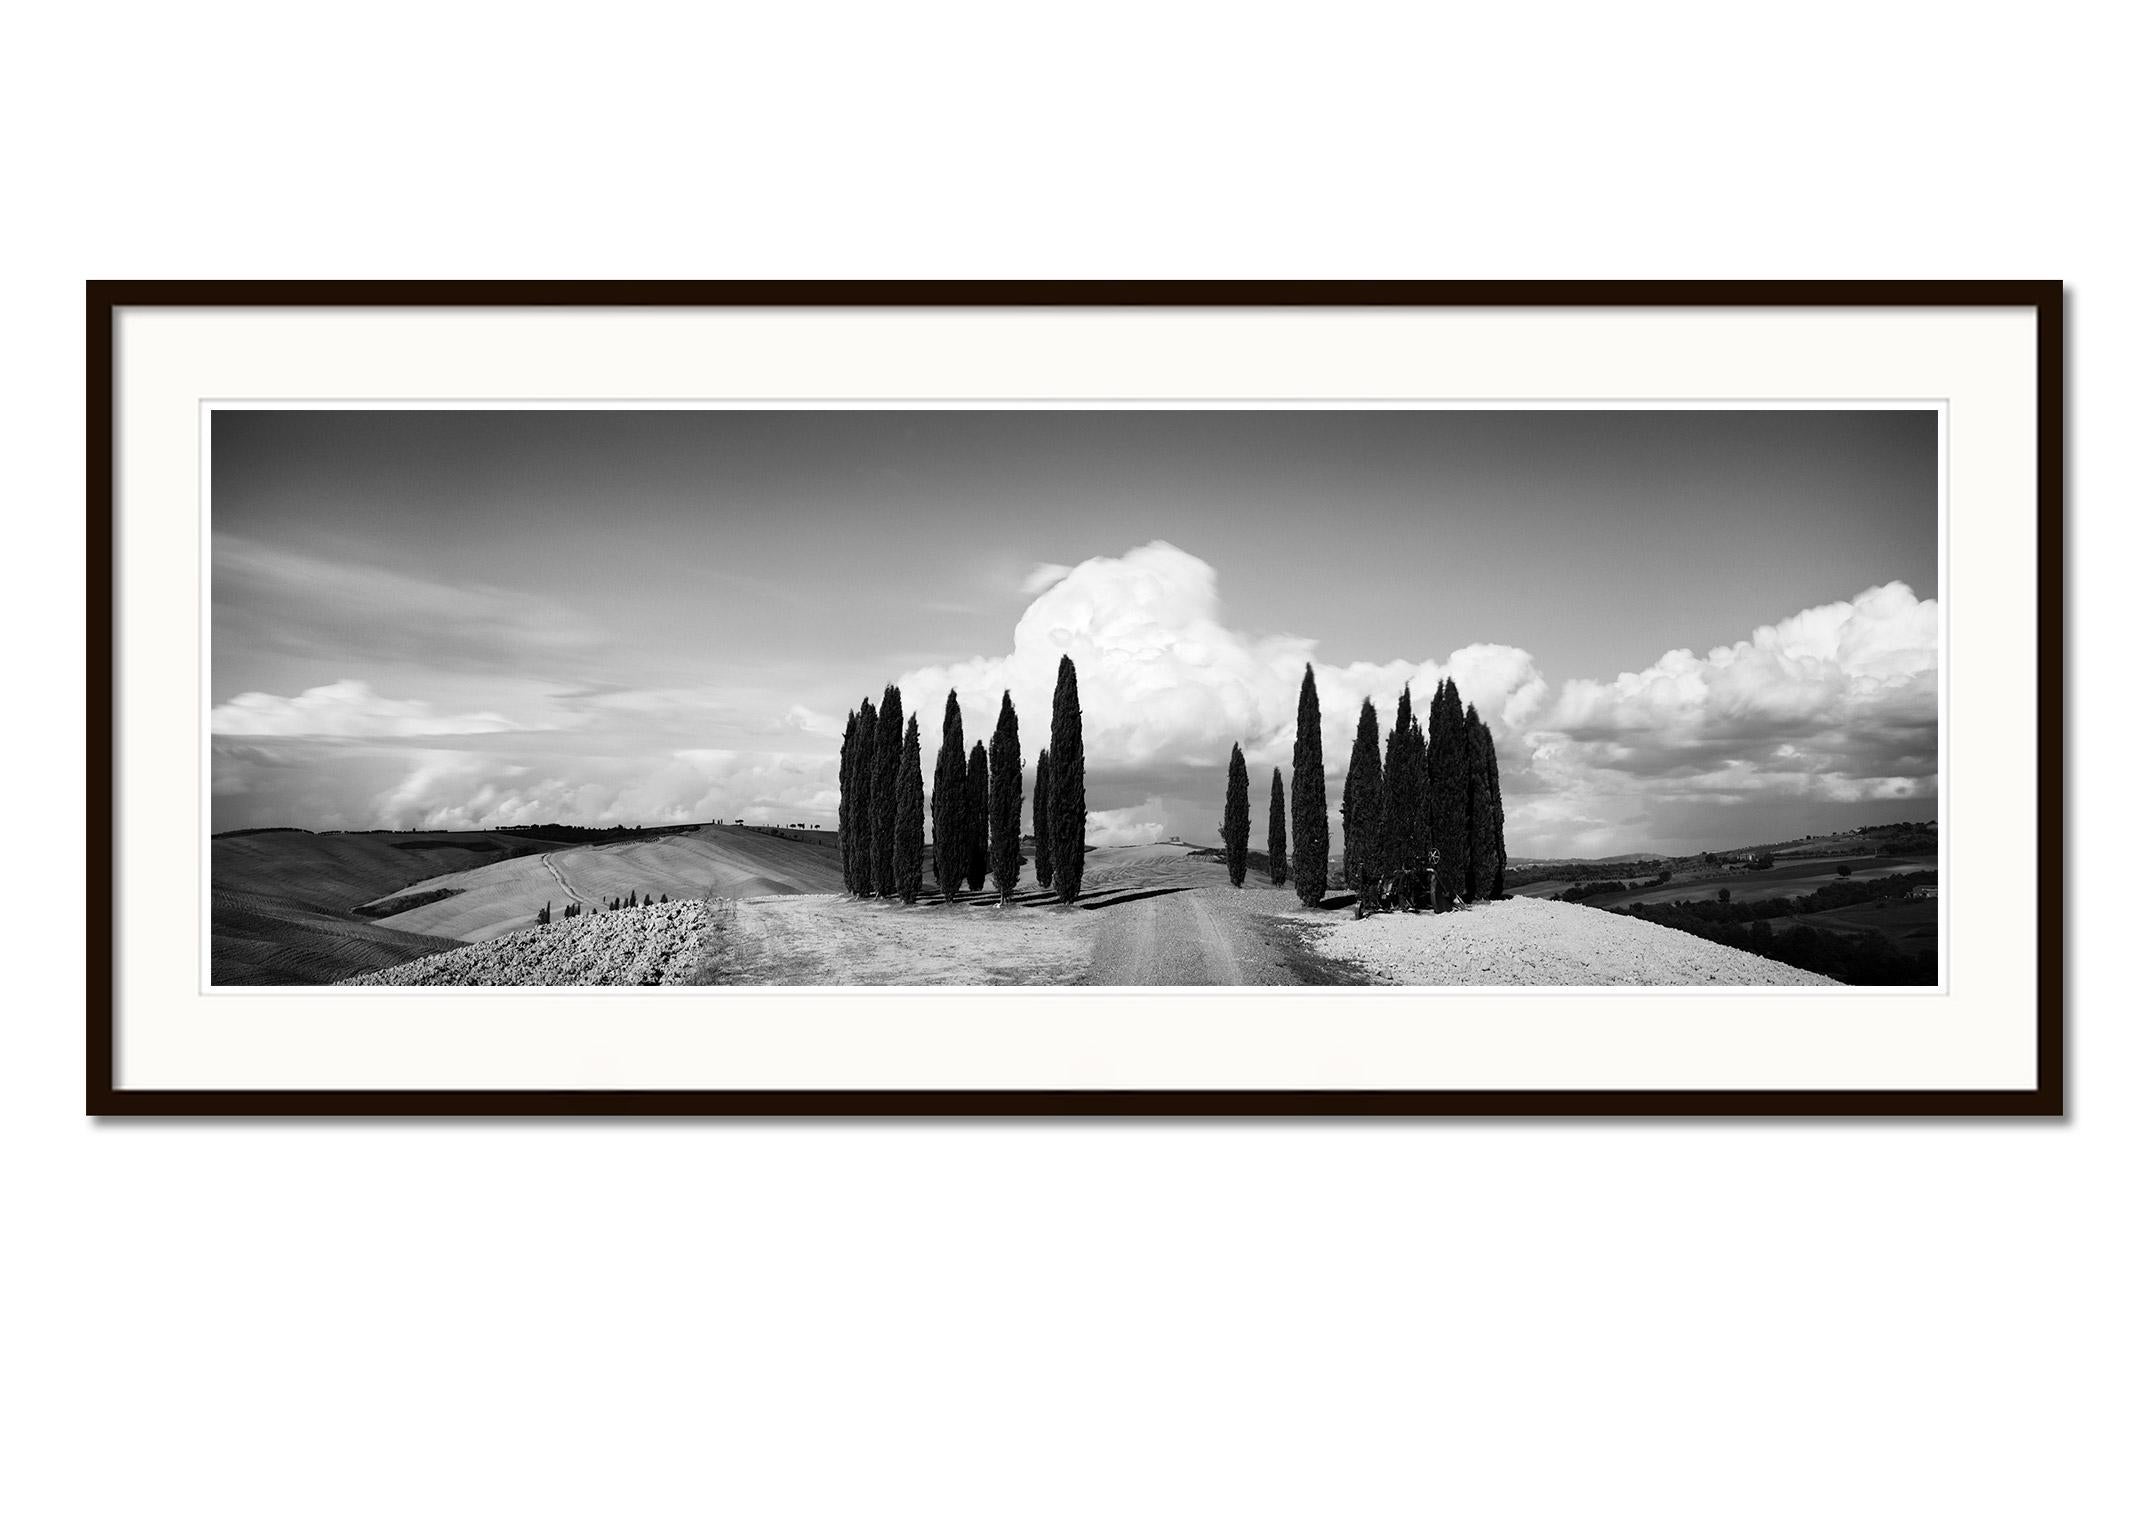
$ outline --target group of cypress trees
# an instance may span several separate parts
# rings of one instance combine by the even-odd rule
[[[1473,706],[1464,709],[1456,683],[1446,678],[1438,685],[1423,725],[1416,717],[1408,687],[1401,692],[1383,753],[1378,717],[1370,700],[1363,702],[1343,792],[1344,879],[1356,890],[1398,871],[1416,872],[1415,900],[1443,912],[1458,904],[1503,897],[1505,872],[1504,813],[1493,735]],[[1281,885],[1288,869],[1302,903],[1316,906],[1328,891],[1328,825],[1319,697],[1310,663],[1301,682],[1287,824],[1282,770],[1272,770],[1268,861],[1272,882]],[[1235,743],[1227,775],[1223,840],[1233,886],[1243,884],[1247,835],[1246,769]]]
[[[877,709],[868,696],[848,717],[839,762],[838,846],[847,890],[862,896],[880,895],[915,902],[923,883],[924,805],[916,717],[905,721],[900,690],[889,684]]]
[[[930,801],[924,792],[916,717],[904,724],[900,691],[889,685],[877,710],[868,697],[848,716],[839,761],[838,848],[846,890],[858,896],[890,896],[914,904],[923,886],[925,827],[929,805],[935,881],[945,897],[981,890],[989,875],[1004,903],[1020,881],[1023,774],[1018,720],[1010,694],[1004,692],[990,750],[982,740],[965,749],[962,713],[954,690],[947,697]],[[1079,696],[1073,663],[1063,656],[1056,687],[1050,751],[1040,753],[1033,811],[1038,883],[1071,903],[1080,892],[1086,812]]]

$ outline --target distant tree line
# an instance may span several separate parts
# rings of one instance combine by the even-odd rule
[[[1916,886],[1937,884],[1937,871],[1923,870],[1884,876],[1864,881],[1836,880],[1807,893],[1738,902],[1729,901],[1727,889],[1720,889],[1718,901],[1683,900],[1676,903],[1636,905],[1691,913],[1714,922],[1732,921],[1749,923],[1819,913],[1879,900],[1907,898]]]
[[[610,898],[605,905],[606,911],[642,908],[669,902],[668,894],[652,895],[631,890],[627,896]],[[562,921],[578,917],[592,910],[577,902],[569,902],[560,915]],[[547,902],[539,911],[536,922],[541,926],[552,922],[551,904]]]
[[[1472,706],[1465,708],[1453,680],[1440,682],[1421,724],[1405,686],[1384,744],[1373,702],[1363,701],[1343,789],[1343,883],[1353,891],[1384,887],[1413,908],[1431,906],[1437,911],[1505,896],[1504,811],[1495,746],[1489,727]],[[1288,805],[1281,766],[1272,769],[1267,866],[1273,884],[1290,877],[1302,904],[1320,905],[1329,886],[1329,833],[1319,698],[1311,664],[1307,665],[1300,688]],[[1228,770],[1222,836],[1233,885],[1243,884],[1249,828],[1246,773],[1241,747],[1234,744]]]
[[[1024,770],[1017,713],[1005,690],[990,744],[967,741],[956,692],[947,695],[930,793],[925,790],[916,716],[905,719],[900,691],[890,684],[876,707],[869,695],[847,717],[839,758],[838,853],[847,893],[915,903],[924,890],[926,827],[930,817],[933,883],[947,901],[964,891],[980,892],[989,878],[1004,904],[1017,889],[1021,873]],[[1039,756],[1031,810],[1037,882],[1070,903],[1080,894],[1086,817],[1080,701],[1074,664],[1062,656],[1055,692],[1049,748]]]
[[[1556,900],[1567,902],[1582,902],[1599,896],[1635,890],[1649,890],[1667,885],[1671,878],[1670,870],[1660,870],[1647,881],[1631,883],[1615,879],[1580,884],[1565,889],[1556,895]]]

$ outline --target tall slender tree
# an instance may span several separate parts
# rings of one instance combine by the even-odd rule
[[[1063,903],[1072,903],[1080,893],[1085,854],[1086,802],[1081,711],[1076,670],[1070,657],[1062,655],[1055,689],[1051,735],[1051,814],[1054,887]]]
[[[1321,735],[1320,703],[1310,662],[1305,669],[1298,703],[1291,789],[1291,805],[1294,887],[1303,905],[1317,906],[1326,894],[1329,833]]]
[[[1488,721],[1484,726],[1483,760],[1489,785],[1491,816],[1493,834],[1491,899],[1498,900],[1504,898],[1507,857],[1504,834],[1504,803],[1500,784],[1497,752]]]
[[[1370,699],[1362,704],[1346,778],[1342,806],[1345,882],[1352,890],[1362,892],[1377,886],[1385,872],[1381,867],[1384,857],[1382,771],[1378,720]]]
[[[1387,871],[1406,873],[1413,902],[1428,902],[1431,894],[1424,889],[1423,869],[1430,836],[1426,802],[1427,779],[1425,739],[1416,718],[1408,685],[1398,699],[1395,722],[1388,736],[1382,782],[1385,851],[1382,862]]]
[[[922,888],[924,875],[925,803],[918,725],[914,714],[908,721],[901,744],[891,855],[894,878],[894,893],[906,904],[915,904]]]
[[[1004,905],[1018,884],[1021,865],[1020,832],[1023,798],[1023,773],[1017,717],[1009,694],[1005,690],[989,753],[991,875]]]
[[[1050,798],[1053,778],[1051,773],[1050,754],[1048,749],[1040,752],[1036,772],[1036,784],[1033,792],[1032,821],[1034,840],[1033,855],[1036,879],[1042,890],[1053,890],[1055,886],[1053,862],[1054,843],[1052,833]]]
[[[897,686],[886,685],[878,713],[875,798],[874,889],[884,897],[897,895],[895,866],[896,806],[901,765],[904,724],[902,697]]]
[[[971,892],[980,891],[990,870],[990,852],[989,767],[986,747],[981,741],[973,745],[967,761],[964,785],[965,875]]]
[[[837,823],[839,860],[845,892],[856,891],[854,850],[853,846],[856,833],[855,812],[856,807],[854,782],[857,751],[858,717],[855,709],[848,713],[839,756],[839,803]]]
[[[953,901],[967,866],[966,775],[967,761],[963,746],[964,732],[962,715],[954,689],[947,694],[930,806],[934,879],[945,901]]]
[[[1493,814],[1492,789],[1495,770],[1492,764],[1493,742],[1489,731],[1472,705],[1466,714],[1469,778],[1469,855],[1466,901],[1491,901],[1497,876],[1499,833]]]
[[[1284,786],[1280,766],[1272,769],[1272,780],[1268,828],[1268,853],[1269,873],[1273,885],[1280,886],[1285,881],[1288,867],[1287,850],[1287,816]]]
[[[1458,688],[1451,677],[1437,687],[1428,716],[1428,780],[1432,853],[1437,856],[1433,896],[1436,911],[1448,911],[1463,896],[1468,856],[1468,789],[1465,718]]]
[[[1227,871],[1232,887],[1241,887],[1244,883],[1250,834],[1250,795],[1246,764],[1239,744],[1234,743],[1227,770],[1227,782],[1222,823],[1219,830],[1225,848]]]
[[[877,710],[868,698],[862,702],[859,713],[859,735],[858,757],[854,772],[858,823],[858,831],[854,852],[854,890],[857,895],[871,897],[881,889],[876,885],[877,867],[874,855],[882,822],[878,814],[877,796],[880,737]]]

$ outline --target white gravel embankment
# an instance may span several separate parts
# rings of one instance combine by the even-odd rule
[[[1379,915],[1353,921],[1347,912],[1301,916],[1317,948],[1329,957],[1357,963],[1380,983],[1433,986],[1615,986],[1648,985],[1841,986],[1834,980],[1643,920],[1569,903],[1513,897],[1442,915]]]
[[[679,984],[687,981],[718,934],[721,917],[717,907],[699,902],[673,902],[626,910],[590,914],[508,934],[391,968],[346,979],[342,986],[618,986]]]

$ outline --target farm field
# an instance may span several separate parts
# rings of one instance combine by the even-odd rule
[[[736,827],[704,827],[640,841],[552,849],[467,873],[448,873],[415,882],[391,895],[398,897],[446,887],[456,895],[379,920],[380,928],[462,942],[474,942],[535,925],[538,909],[549,902],[556,917],[573,901],[595,910],[630,894],[666,895],[675,900],[797,895],[841,891],[842,873],[832,834],[822,843],[808,830],[784,830],[789,836]]]
[[[1713,898],[1719,890],[1728,888],[1735,903],[1801,895],[1833,883],[1839,865],[1851,866],[1853,880],[1869,880],[1888,875],[1938,868],[1938,856],[1849,856],[1778,865],[1766,870],[1697,869],[1675,872],[1664,886],[1647,887],[1644,881],[1628,881],[1629,890],[1583,899],[1585,905],[1602,908]],[[1566,879],[1529,883],[1508,888],[1516,896],[1553,898],[1577,883]]]
[[[323,834],[274,829],[211,840],[211,981],[226,985],[317,984],[430,954],[455,942],[384,929],[350,910],[425,877],[454,875],[546,847],[528,839],[494,833],[369,833]]]
[[[1884,904],[1867,903],[1800,917],[1796,922],[1822,929],[1851,934],[1869,932],[1882,934],[1907,953],[1931,954],[1939,948],[1939,904],[1931,901],[1890,901]]]

